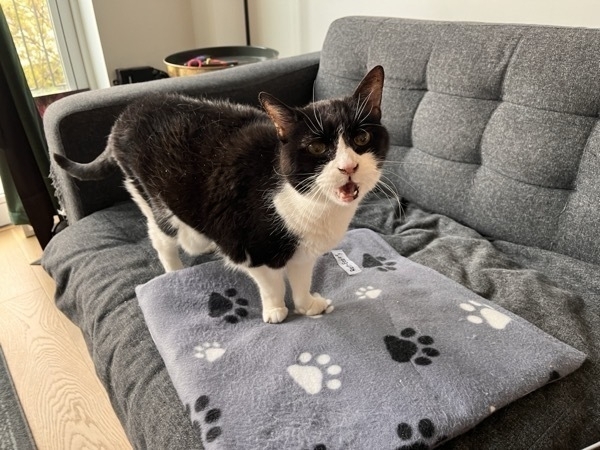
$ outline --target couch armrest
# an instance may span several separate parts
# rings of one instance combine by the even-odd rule
[[[311,101],[313,94],[313,84],[319,67],[319,53],[311,53],[294,57],[268,61],[197,76],[173,78],[120,86],[86,92],[67,97],[51,105],[44,115],[44,127],[50,153],[58,153],[78,162],[89,162],[103,151],[111,128],[116,118],[126,105],[138,98],[156,93],[174,92],[209,98],[227,98],[233,101],[258,105],[258,93],[265,90],[291,105],[302,105]],[[68,221],[72,223],[96,211],[130,198],[122,185],[120,174],[116,173],[106,180],[90,182],[83,182],[70,177],[54,163],[51,157],[51,175],[62,208]]]

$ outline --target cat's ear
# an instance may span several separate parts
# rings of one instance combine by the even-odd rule
[[[381,107],[382,93],[384,81],[384,71],[382,66],[378,65],[371,69],[362,80],[356,89],[353,96],[357,99],[359,105],[365,104],[363,111],[370,111],[370,115],[375,116],[379,121],[381,118]]]
[[[273,96],[265,92],[261,92],[259,95],[259,100],[262,106],[271,119],[275,126],[280,140],[285,142],[289,135],[290,131],[296,120],[295,114],[291,108]]]

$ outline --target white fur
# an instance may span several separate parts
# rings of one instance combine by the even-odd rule
[[[216,244],[205,236],[198,232],[175,216],[171,220],[172,225],[177,229],[177,241],[181,248],[189,254],[192,255],[198,255],[212,252],[216,250]]]
[[[335,159],[326,164],[315,180],[313,188],[302,195],[287,182],[273,198],[274,205],[286,228],[299,237],[299,247],[284,269],[272,269],[266,266],[250,267],[250,261],[246,264],[234,264],[228,261],[229,265],[245,271],[257,284],[261,296],[263,311],[263,320],[268,323],[280,323],[287,317],[288,310],[284,303],[285,289],[285,276],[289,280],[296,312],[307,315],[317,315],[331,310],[330,301],[310,291],[314,266],[318,257],[329,251],[341,241],[361,200],[379,181],[380,174],[375,157],[370,153],[359,155],[350,148],[340,134]],[[147,218],[150,238],[166,271],[178,270],[183,267],[178,251],[178,244],[189,254],[199,254],[216,249],[214,243],[174,216],[170,223],[177,232],[177,237],[173,238],[162,232],[156,223],[150,207],[128,179],[125,184],[132,197]],[[359,186],[359,194],[355,200],[348,202],[341,201],[337,191],[350,180]]]
[[[296,311],[302,314],[315,315],[323,313],[331,302],[317,294],[310,292],[314,265],[318,257],[334,248],[343,238],[361,200],[379,182],[380,174],[375,157],[370,153],[358,154],[346,144],[340,134],[335,159],[325,165],[315,182],[315,186],[307,193],[301,194],[287,182],[274,197],[274,204],[286,227],[300,238],[299,248],[286,266],[286,274],[290,283]],[[350,179],[359,186],[359,195],[354,201],[347,203],[340,200],[336,190],[347,183]],[[339,170],[357,167],[356,173],[349,175]],[[282,298],[278,308],[283,306]]]
[[[330,250],[341,240],[361,200],[379,182],[380,174],[375,157],[370,153],[359,155],[350,148],[340,135],[335,159],[326,164],[316,179],[314,189],[302,195],[287,182],[274,198],[274,204],[278,213],[282,218],[287,228],[300,237],[301,245],[307,254],[317,257]],[[350,177],[359,187],[359,194],[356,200],[350,203],[342,202],[335,191],[349,180],[349,175],[342,173],[339,169],[347,166],[350,162],[354,165],[358,164],[358,170]]]
[[[245,270],[254,280],[259,288],[262,304],[262,313],[264,322],[269,323],[280,323],[287,317],[288,309],[284,304],[285,288],[284,269],[273,269],[266,266],[259,266],[257,267],[246,267]]]
[[[160,261],[166,272],[178,270],[184,267],[179,255],[178,244],[188,253],[192,255],[197,255],[215,250],[215,244],[200,233],[197,232],[174,216],[170,223],[177,232],[176,238],[169,236],[162,231],[160,229],[156,222],[151,208],[133,185],[130,180],[125,180],[125,186],[131,196],[147,219],[149,236],[153,246],[157,253]]]

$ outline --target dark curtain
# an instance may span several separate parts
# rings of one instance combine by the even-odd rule
[[[56,213],[56,204],[49,178],[49,160],[47,146],[43,132],[41,119],[26,81],[2,8],[0,6],[0,175],[4,188],[11,219],[15,224],[31,224],[43,249],[52,237],[53,219]]]

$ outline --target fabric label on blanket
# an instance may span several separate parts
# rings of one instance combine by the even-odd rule
[[[207,449],[430,449],[472,427],[503,406],[576,370],[585,359],[585,355],[548,335],[521,318],[489,302],[439,273],[400,256],[373,231],[357,230],[348,232],[338,249],[359,266],[361,272],[348,277],[330,253],[320,258],[314,272],[313,291],[333,300],[335,311],[315,318],[291,314],[282,325],[264,324],[257,288],[245,274],[226,269],[221,262],[212,262],[163,275],[137,288],[138,299],[150,331],[178,393]],[[293,310],[288,293],[287,304]]]
[[[341,268],[349,275],[353,275],[362,272],[362,269],[347,257],[343,250],[332,250],[331,253],[334,257]]]

